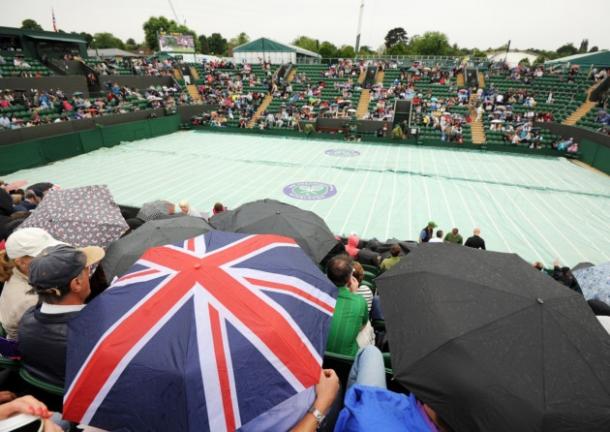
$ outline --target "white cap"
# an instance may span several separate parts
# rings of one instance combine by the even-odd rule
[[[55,239],[46,231],[40,228],[29,227],[27,228],[19,229],[10,235],[6,241],[5,247],[7,255],[10,259],[14,259],[26,256],[36,257],[45,249],[48,247],[58,245],[64,243]]]

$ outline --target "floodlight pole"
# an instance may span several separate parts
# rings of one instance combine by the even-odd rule
[[[357,35],[355,47],[355,55],[357,58],[359,50],[360,46],[361,30],[362,24],[362,20],[364,8],[364,0],[362,0],[361,3],[359,13],[358,25],[357,30]]]

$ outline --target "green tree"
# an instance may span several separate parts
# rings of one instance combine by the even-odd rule
[[[208,42],[208,38],[204,35],[199,35],[198,40],[199,52],[203,54],[210,54],[210,48]]]
[[[133,38],[128,38],[125,42],[125,49],[129,51],[135,51],[139,50],[140,46],[139,45]]]
[[[388,31],[385,37],[385,45],[387,49],[389,49],[399,44],[406,44],[408,40],[407,32],[404,28],[400,27],[396,27]]]
[[[376,52],[368,46],[366,45],[360,47],[358,55],[363,56],[369,56],[376,55]]]
[[[583,39],[578,50],[578,53],[584,53],[588,52],[588,46],[589,42],[588,39]]]
[[[356,56],[355,53],[354,47],[349,45],[345,45],[341,46],[337,51],[337,57],[346,59],[350,58],[354,58]]]
[[[125,46],[122,40],[116,37],[112,34],[107,32],[100,33],[96,33],[93,37],[91,48],[97,48],[101,49],[106,48],[115,48],[124,49]]]
[[[42,31],[43,29],[35,20],[31,19],[27,19],[23,20],[21,25],[21,29],[28,30],[33,30]]]
[[[594,46],[588,51],[591,52],[598,52],[599,50],[598,46]]]
[[[327,41],[325,41],[320,44],[319,53],[323,58],[336,58],[337,56],[337,47],[333,44]]]
[[[576,47],[571,43],[568,43],[558,48],[556,52],[559,57],[569,56],[578,53],[578,51]]]
[[[209,48],[210,53],[216,55],[222,56],[227,54],[228,48],[228,43],[226,39],[222,37],[221,33],[212,33],[207,40]]]
[[[390,55],[406,55],[410,54],[410,50],[408,44],[404,42],[401,42],[394,45],[389,48],[386,48],[385,53],[385,54]]]
[[[527,67],[531,65],[530,64],[529,58],[525,57],[519,61],[519,64]]]
[[[229,44],[233,47],[234,47],[248,43],[250,41],[250,37],[244,32],[240,32],[236,37],[232,38],[229,40]]]
[[[197,33],[184,25],[179,24],[174,21],[162,16],[159,17],[151,17],[143,24],[143,28],[145,35],[145,41],[147,46],[151,49],[157,51],[159,50],[158,37],[159,33],[165,32],[166,33],[175,33],[188,34],[192,35],[196,44],[197,44]]]
[[[292,41],[292,44],[307,50],[315,52],[319,52],[319,44],[318,40],[305,36],[299,36],[299,37]]]
[[[448,38],[444,33],[438,32],[427,32],[420,36],[418,34],[412,38],[409,44],[409,49],[413,54],[426,55],[451,55],[455,53],[449,42]]]
[[[87,47],[91,47],[92,41],[94,36],[86,32],[76,32],[74,31],[70,33],[73,34],[81,36],[85,38],[87,45]]]

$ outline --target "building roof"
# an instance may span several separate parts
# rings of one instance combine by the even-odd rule
[[[586,66],[592,65],[601,66],[610,66],[610,51],[605,50],[603,51],[591,52],[587,53],[577,54],[569,56],[563,57],[557,59],[546,61],[545,64],[556,64],[565,63],[576,64]]]
[[[131,52],[115,48],[106,48],[102,49],[88,49],[87,52],[89,57],[96,57],[98,56],[103,58],[110,57],[142,57],[142,56]]]
[[[504,61],[506,58],[506,63],[511,67],[517,66],[522,59],[527,58],[531,64],[537,59],[537,55],[528,52],[520,51],[509,51],[507,54],[505,50],[500,52],[495,52],[488,55],[488,59],[495,62],[498,61]]]
[[[59,33],[44,32],[44,34],[39,34],[27,32],[23,34],[27,37],[38,40],[49,40],[62,42],[75,43],[79,44],[86,43],[86,41],[83,37],[79,35],[75,35],[67,33]]]
[[[293,52],[310,57],[321,58],[319,54],[294,45],[281,43],[267,38],[260,38],[253,41],[238,46],[233,49],[233,53],[240,52]]]

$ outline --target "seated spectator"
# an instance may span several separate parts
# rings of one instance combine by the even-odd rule
[[[408,395],[394,392],[387,390],[384,362],[382,354],[375,346],[368,346],[359,351],[350,371],[344,401],[344,406],[339,415],[334,431],[338,432],[390,431],[442,432],[451,430],[430,406],[421,402],[412,394]]]
[[[226,208],[222,203],[218,202],[214,204],[213,211],[213,215],[215,215],[222,212],[227,210],[227,206]]]
[[[446,242],[458,244],[463,244],[463,239],[459,232],[458,228],[453,228],[452,231],[445,236],[444,241]]]
[[[30,211],[35,209],[42,199],[42,193],[38,194],[35,190],[30,189],[25,192],[25,197],[19,204],[15,206],[15,211]]]
[[[429,242],[430,243],[441,243],[443,242],[443,238],[444,232],[441,230],[437,230],[436,233],[435,237],[431,238]]]
[[[357,288],[354,292],[362,296],[366,300],[368,312],[370,312],[373,298],[373,294],[371,290],[368,286],[361,284],[364,278],[364,270],[362,266],[359,262],[355,261],[353,265],[354,270],[353,275],[357,282]]]
[[[567,287],[581,294],[582,294],[582,290],[577,280],[574,276],[569,267],[566,266],[560,267],[558,259],[553,263],[554,265],[553,271],[551,275],[555,280]]]
[[[200,211],[193,209],[188,201],[184,200],[181,200],[178,205],[180,209],[181,214],[191,216],[197,217],[204,218],[207,220],[209,218],[209,214],[200,212]]]
[[[401,250],[399,244],[393,244],[390,249],[391,256],[383,260],[380,265],[380,272],[384,272],[390,269],[400,261],[400,254]]]
[[[8,237],[5,247],[5,251],[0,251],[0,281],[5,282],[0,299],[0,322],[6,333],[8,339],[17,339],[18,325],[25,311],[37,303],[38,297],[32,292],[28,281],[29,267],[32,259],[36,257],[45,249],[61,243],[40,228],[25,228],[15,232]]]
[[[358,349],[358,345],[356,339],[360,331],[366,324],[368,320],[368,313],[367,302],[362,296],[352,293],[348,287],[352,282],[353,267],[351,258],[346,255],[339,255],[334,257],[328,262],[327,269],[327,277],[338,287],[338,294],[332,321],[331,322],[327,344],[327,350],[332,352],[351,356],[355,355]]]
[[[85,301],[91,292],[89,283],[90,267],[100,261],[104,256],[104,250],[98,247],[89,247],[78,249],[68,245],[58,245],[46,249],[30,263],[29,283],[38,295],[41,303],[25,312],[19,326],[19,346],[22,356],[23,367],[36,377],[55,385],[63,386],[65,378],[67,331],[69,321],[78,315],[85,306]]]
[[[485,241],[480,237],[480,228],[475,228],[473,231],[473,236],[469,237],[465,242],[465,246],[477,249],[481,249],[484,250],[486,249],[485,245]]]

